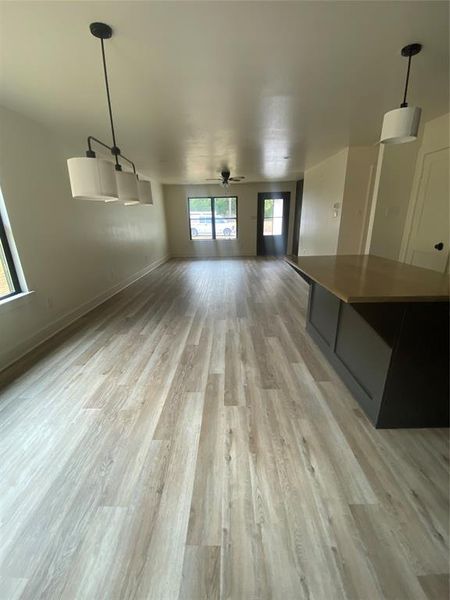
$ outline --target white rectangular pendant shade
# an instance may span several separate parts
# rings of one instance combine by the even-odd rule
[[[116,178],[119,200],[123,201],[127,205],[139,203],[138,187],[137,183],[138,183],[137,177],[134,173],[128,172],[116,171]]]
[[[115,175],[114,167],[112,163],[104,159],[84,157],[76,157],[67,160],[71,189],[73,198],[84,200],[111,202],[118,200],[118,192]]]
[[[421,108],[417,107],[404,107],[392,110],[386,113],[384,117],[380,143],[387,144],[398,144],[413,141],[417,138],[418,129],[420,121],[421,112]]]
[[[151,205],[153,204],[152,191],[151,185],[150,181],[140,180],[138,182],[138,186],[139,200],[141,204]]]

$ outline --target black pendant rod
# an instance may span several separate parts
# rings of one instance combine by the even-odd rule
[[[129,159],[120,152],[120,157],[131,165],[133,169],[134,174],[137,174],[134,162]]]
[[[118,158],[118,154],[120,154],[120,151],[117,146],[116,141],[114,125],[112,110],[107,69],[105,52],[104,45],[104,38],[100,38],[101,44],[102,57],[104,72],[105,84],[107,96],[108,109],[109,113],[113,145],[113,150],[117,150],[117,152],[112,152],[115,156],[116,165],[119,165]]]
[[[409,81],[411,62],[412,57],[413,56],[409,55],[408,60],[407,72],[406,77],[404,93],[403,101],[401,104],[401,108],[406,107],[408,106],[407,99],[407,93]]]
[[[421,50],[423,46],[419,43],[412,43],[402,48],[401,55],[408,58],[408,62],[406,78],[405,84],[403,101],[400,106],[402,108],[408,106],[407,99],[407,94],[409,82],[411,65],[412,56],[417,55]]]
[[[130,159],[123,155],[120,151],[116,154],[113,147],[112,147],[93,136],[88,136],[87,140],[88,150],[86,153],[86,156],[94,158],[96,153],[92,149],[92,142],[95,142],[111,151],[111,153],[116,155],[116,159],[118,155],[119,156],[131,165],[135,174],[136,174],[136,168],[134,162]],[[116,170],[121,170],[120,168]],[[118,166],[120,167],[120,163]]]
[[[121,153],[120,149],[117,145],[116,140],[112,109],[106,60],[104,45],[104,40],[112,37],[113,32],[111,27],[104,23],[98,22],[90,23],[90,30],[93,36],[99,38],[101,42],[102,57],[107,98],[108,108],[112,135],[113,147],[109,146],[97,138],[90,136],[87,138],[88,150],[85,156],[95,158],[95,153],[92,149],[92,143],[93,141],[110,150],[115,157],[115,167],[118,171],[123,170],[118,159],[119,156],[131,165],[135,174],[136,174],[136,170],[134,162],[129,159]]]

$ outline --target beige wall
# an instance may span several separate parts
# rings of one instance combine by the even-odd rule
[[[299,255],[331,255],[337,253],[341,215],[348,156],[348,148],[344,148],[324,161],[306,171],[304,177],[303,197],[299,249]],[[339,204],[336,215],[334,204]]]
[[[260,183],[236,184],[226,190],[218,185],[164,185],[164,191],[166,214],[170,244],[170,252],[173,257],[210,257],[233,256],[256,256],[257,198],[259,192],[281,192],[285,191],[291,193],[288,243],[288,252],[290,252],[292,241],[293,216],[295,205],[295,182],[264,182]],[[217,196],[223,196],[227,194],[238,196],[238,240],[190,240],[187,201],[188,197]]]
[[[0,368],[4,366],[66,324],[166,258],[168,253],[162,187],[153,183],[154,206],[132,206],[76,201],[71,198],[66,159],[83,151],[83,137],[80,132],[79,146],[67,149],[39,125],[13,112],[0,109],[0,184],[28,287],[35,293],[0,305]]]
[[[341,254],[360,254],[364,252],[371,201],[375,178],[378,150],[378,146],[353,146],[349,148],[342,208],[337,253]]]
[[[420,141],[397,145],[386,145],[380,154],[379,177],[376,196],[374,200],[376,204],[369,252],[375,255],[395,260],[399,259],[402,236],[404,226],[409,203],[417,155],[420,145]]]

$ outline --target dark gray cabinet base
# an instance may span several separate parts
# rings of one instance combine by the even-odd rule
[[[356,398],[376,428],[423,427],[449,427],[449,304],[444,302],[376,303],[347,304],[313,281],[310,287],[307,330]]]

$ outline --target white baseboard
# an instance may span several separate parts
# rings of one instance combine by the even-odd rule
[[[75,309],[59,317],[16,345],[0,356],[0,371],[5,369],[31,351],[86,314],[104,302],[169,260],[170,256],[166,255],[152,263],[123,281],[115,285],[81,305]]]
[[[221,255],[217,254],[199,255],[195,255],[191,253],[182,253],[172,254],[171,258],[189,259],[198,260],[211,260],[209,259],[225,260],[235,258],[247,258],[256,257],[255,252],[251,252],[247,253],[243,252],[238,253],[234,254]]]

